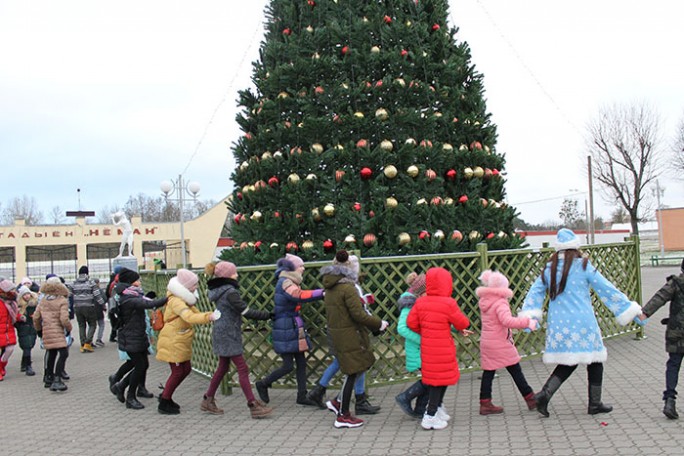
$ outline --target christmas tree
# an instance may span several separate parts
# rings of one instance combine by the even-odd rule
[[[232,147],[238,165],[232,176],[236,188],[228,205],[234,216],[230,231],[237,247],[224,256],[242,264],[270,263],[289,251],[309,260],[330,258],[338,248],[358,249],[365,257],[474,250],[476,244],[485,241],[490,249],[518,248],[523,242],[512,230],[516,210],[504,203],[504,156],[495,150],[496,128],[486,110],[482,75],[475,70],[467,43],[456,41],[457,29],[447,25],[448,1],[442,0],[273,0],[267,9],[266,33],[258,61],[253,64],[254,88],[239,92],[241,112],[236,118],[244,134]]]

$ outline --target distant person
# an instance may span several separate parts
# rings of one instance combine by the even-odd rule
[[[29,289],[26,285],[22,285],[17,292],[18,317],[15,325],[17,332],[19,345],[22,351],[21,371],[26,373],[27,376],[34,376],[35,372],[32,366],[32,350],[35,345],[37,334],[33,324],[32,317],[36,309],[38,301],[38,296]]]
[[[123,268],[119,265],[114,267],[112,274],[110,274],[109,281],[105,289],[105,297],[107,304],[107,316],[110,322],[110,331],[109,342],[117,342],[118,319],[115,298],[114,288],[118,282],[118,275]]]
[[[549,418],[548,405],[550,399],[580,364],[586,366],[588,378],[588,415],[612,412],[613,407],[601,402],[603,373],[603,364],[607,358],[607,352],[602,340],[602,336],[592,303],[590,292],[592,289],[615,316],[618,324],[627,325],[641,314],[641,307],[626,296],[604,277],[579,250],[580,240],[572,230],[563,227],[556,233],[555,252],[532,285],[525,298],[522,311],[517,315],[542,320],[542,307],[548,293],[549,299],[546,322],[546,344],[542,360],[546,364],[558,364],[540,392],[535,395],[538,413]]]
[[[80,349],[81,353],[89,353],[94,351],[93,344],[99,314],[105,305],[104,298],[99,287],[94,281],[89,278],[89,269],[86,265],[79,267],[78,276],[71,286],[71,290],[73,295],[74,309],[79,328]]]
[[[59,277],[52,276],[41,287],[41,297],[33,317],[34,323],[38,336],[42,338],[43,346],[47,353],[46,368],[44,375],[44,386],[52,391],[64,391],[68,388],[63,381],[62,374],[65,370],[65,364],[68,357],[68,348],[70,344],[72,326],[68,314],[68,302],[69,290],[62,283]]]
[[[273,350],[282,357],[282,366],[272,372],[267,376],[255,383],[259,397],[265,403],[269,403],[270,399],[268,390],[274,382],[291,372],[296,362],[297,404],[318,407],[317,403],[307,397],[306,351],[310,349],[310,341],[306,332],[304,321],[300,313],[301,304],[323,299],[323,289],[307,290],[301,288],[302,276],[305,269],[304,262],[300,257],[289,253],[277,261],[275,275],[276,280],[274,314],[272,337]]]
[[[202,312],[197,309],[196,305],[198,298],[196,293],[198,286],[199,279],[197,275],[189,270],[181,268],[169,282],[167,288],[168,301],[164,311],[164,326],[158,335],[156,359],[169,363],[171,373],[167,380],[159,400],[158,412],[162,414],[180,414],[180,406],[172,400],[172,396],[176,389],[191,372],[192,343],[194,335],[193,326],[199,324],[207,324],[220,318],[222,313],[217,310],[213,312]]]
[[[105,325],[106,303],[106,298],[103,305],[96,306],[98,319],[97,320],[97,333],[95,343],[96,346],[100,347],[104,347],[103,336],[104,338]],[[97,286],[100,289],[100,281],[98,278],[94,278],[93,281]]]
[[[668,360],[666,364],[665,383],[665,390],[663,394],[664,405],[663,412],[668,419],[678,419],[679,415],[676,408],[676,402],[678,379],[684,353],[684,260],[680,268],[680,274],[667,277],[666,284],[655,293],[642,309],[643,314],[640,318],[642,321],[651,316],[666,303],[670,302],[668,318],[662,319],[662,323],[667,325],[665,336],[665,348],[668,355]]]
[[[6,375],[6,367],[10,358],[14,351],[17,341],[15,328],[14,326],[18,317],[18,307],[16,303],[17,296],[16,293],[16,287],[14,283],[8,279],[0,278],[0,381],[2,381]]]

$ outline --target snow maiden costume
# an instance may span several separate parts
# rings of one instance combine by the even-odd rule
[[[546,342],[543,363],[558,365],[542,389],[535,397],[538,411],[548,418],[548,402],[561,385],[574,371],[579,363],[587,366],[589,403],[588,414],[606,413],[612,411],[612,406],[601,404],[601,394],[603,371],[603,363],[607,358],[607,353],[591,301],[590,289],[594,290],[604,305],[608,307],[621,325],[627,325],[641,314],[641,307],[626,296],[604,277],[579,251],[579,239],[571,230],[564,228],[558,231],[554,253],[541,274],[534,282],[525,299],[520,315],[542,320],[542,308],[547,291],[550,297],[547,313]]]

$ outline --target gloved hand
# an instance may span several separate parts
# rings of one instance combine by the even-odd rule
[[[389,325],[389,322],[382,320],[381,326],[380,327],[380,331],[385,331]]]
[[[275,318],[275,312],[271,312],[269,313],[270,319],[274,320]]]
[[[538,327],[539,326],[538,322],[534,319],[530,318],[527,328],[528,329],[531,331],[535,331]]]
[[[221,318],[221,311],[217,309],[210,314],[209,320],[211,321],[215,321]]]
[[[37,330],[36,332],[38,337],[42,339],[43,335],[43,334],[42,330]]]
[[[640,326],[644,326],[648,323],[649,319],[644,317],[643,321],[640,317],[641,315],[638,316],[636,316],[633,320],[633,322]],[[643,316],[645,317],[645,315]]]
[[[363,299],[366,304],[374,304],[375,302],[375,298],[373,294],[372,293],[368,293],[362,296]]]

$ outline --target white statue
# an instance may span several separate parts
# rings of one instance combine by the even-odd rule
[[[121,242],[119,250],[119,254],[116,258],[122,257],[126,244],[128,247],[128,256],[133,256],[133,230],[132,226],[130,222],[123,211],[119,211],[112,214],[112,220],[115,225],[121,225],[123,233]]]

